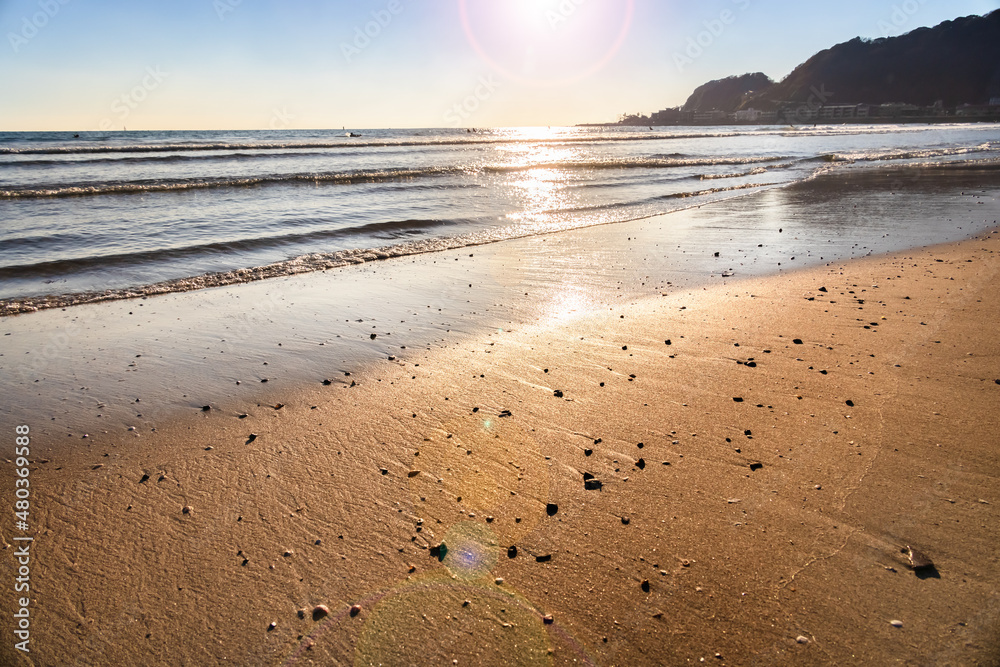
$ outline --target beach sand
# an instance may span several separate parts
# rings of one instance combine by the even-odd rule
[[[1000,388],[1000,235],[992,233],[962,242],[720,284],[473,336],[448,349],[386,359],[362,371],[255,401],[222,397],[210,410],[159,424],[136,445],[98,432],[77,449],[61,448],[33,466],[32,654],[20,655],[6,639],[0,653],[4,664],[603,664],[826,665],[830,664],[997,665],[1000,654],[1000,496],[997,492]],[[922,551],[935,565],[914,572],[903,549]]]

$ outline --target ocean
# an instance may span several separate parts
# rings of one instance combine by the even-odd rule
[[[221,286],[604,224],[644,219],[725,199],[808,181],[822,174],[866,166],[936,167],[944,163],[993,164],[1000,160],[1000,127],[994,124],[946,125],[847,125],[806,127],[628,128],[613,127],[440,130],[81,132],[0,133],[0,314]]]

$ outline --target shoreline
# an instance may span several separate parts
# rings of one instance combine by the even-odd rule
[[[351,373],[394,358],[413,361],[437,349],[460,346],[466,338],[623,306],[638,301],[853,258],[965,238],[992,226],[1000,214],[994,185],[988,178],[950,169],[930,180],[890,170],[878,173],[845,174],[657,217],[395,259],[330,271],[157,297],[57,309],[0,319],[5,349],[0,356],[0,370],[7,373],[10,399],[0,410],[0,421],[30,421],[55,449],[87,444],[85,436],[101,434],[127,439],[158,427],[162,422],[232,397],[240,401],[328,381],[341,383]]]
[[[1000,236],[994,232],[967,241],[667,293],[490,333],[481,331],[450,346],[353,376],[358,385],[288,391],[281,407],[245,401],[241,417],[228,407],[160,423],[140,447],[124,446],[116,435],[96,434],[82,447],[60,450],[32,467],[38,566],[37,649],[44,662],[113,658],[120,662],[318,664],[412,660],[485,664],[517,656],[527,664],[717,661],[723,664],[922,663],[932,656],[942,664],[987,664],[1000,648],[1000,581],[993,567],[1000,503],[989,483],[1000,467],[994,447],[1000,354],[990,323],[1000,320]],[[910,545],[931,557],[936,569],[913,573],[900,549]],[[311,620],[318,603],[330,608],[329,617]]]

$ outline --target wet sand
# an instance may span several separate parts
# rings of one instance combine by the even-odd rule
[[[179,415],[196,413],[205,404],[256,402],[264,389],[278,402],[290,391],[345,372],[357,372],[392,355],[416,364],[424,354],[461,347],[467,338],[626,306],[664,293],[681,294],[743,280],[872,255],[961,240],[994,227],[1000,216],[996,165],[841,170],[795,185],[653,218],[365,264],[353,267],[214,289],[51,310],[0,319],[0,375],[6,395],[0,407],[0,423],[30,423],[47,455],[80,445],[85,434],[133,440]]]
[[[209,409],[144,428],[140,444],[98,431],[77,447],[53,448],[32,467],[34,542],[32,663],[4,643],[0,655],[12,664],[666,664],[783,665],[876,664],[995,665],[1000,650],[1000,580],[995,549],[1000,540],[996,406],[1000,403],[1000,235],[992,233],[962,242],[678,291],[471,335],[444,349],[390,359],[306,387],[250,396],[218,396]],[[915,548],[934,561],[931,569],[911,570],[904,548]]]

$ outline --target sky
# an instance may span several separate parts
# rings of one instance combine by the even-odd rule
[[[395,0],[0,0],[0,131],[95,130],[301,129],[534,126],[616,121],[624,113],[646,113],[682,104],[693,89],[709,80],[760,70],[778,81],[816,52],[857,36],[873,38],[897,35],[958,17],[1000,9],[1000,0],[841,0],[821,3],[787,0]]]

